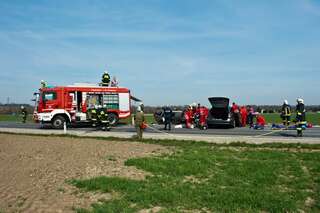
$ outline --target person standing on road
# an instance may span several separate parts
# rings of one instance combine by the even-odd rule
[[[134,117],[135,123],[135,127],[137,132],[137,136],[139,140],[141,140],[143,136],[143,131],[145,127],[145,118],[144,113],[141,108],[141,106],[138,106],[137,109],[137,111]]]
[[[302,131],[304,127],[306,124],[306,112],[304,102],[304,100],[300,98],[297,99],[296,112],[296,123],[297,135],[298,137],[302,137]]]
[[[209,112],[208,108],[204,107],[206,106],[202,106],[200,107],[199,108],[199,128],[203,130],[204,130],[208,128],[207,121],[207,117],[208,119]]]
[[[241,123],[242,127],[246,127],[247,119],[247,110],[245,106],[242,106],[240,110],[241,118]]]
[[[107,111],[107,107],[106,106],[102,107],[100,104],[97,111],[98,117],[98,122],[102,130],[105,131],[105,130],[110,131],[110,123],[108,117]]]
[[[287,100],[284,100],[284,102],[282,106],[281,114],[282,122],[283,120],[283,125],[286,125],[284,126],[288,127],[290,123],[291,113],[291,109],[290,105],[289,105]]]
[[[236,126],[239,127],[240,125],[240,113],[239,106],[234,102],[232,103],[231,112],[233,113],[235,121]]]
[[[95,127],[98,125],[98,112],[97,114],[98,106],[96,105],[94,105],[94,107],[90,109],[89,110],[90,117],[92,122],[92,126]]]
[[[26,121],[28,113],[25,107],[22,105],[21,108],[22,119],[22,123],[26,123]]]
[[[186,124],[186,128],[194,128],[192,127],[193,117],[192,108],[191,106],[187,106],[189,107],[185,110],[184,115],[185,120]]]
[[[173,112],[171,108],[167,105],[168,106],[163,107],[164,123],[165,127],[164,125],[164,130],[167,130],[167,126],[168,126],[168,130],[171,131],[171,125],[173,114]]]
[[[252,106],[248,106],[249,111],[248,114],[248,122],[251,129],[253,126],[254,112],[254,108]]]

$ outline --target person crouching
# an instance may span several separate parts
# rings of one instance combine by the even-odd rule
[[[264,116],[260,115],[262,114],[257,113],[256,118],[256,124],[254,125],[254,129],[264,129],[265,125],[265,120]]]

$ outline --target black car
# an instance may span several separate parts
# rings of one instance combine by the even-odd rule
[[[208,118],[207,119],[207,123],[208,127],[214,127],[223,126],[233,128],[235,127],[235,121],[233,113],[231,113],[229,105],[229,99],[225,97],[210,97],[208,99],[212,106],[212,107],[209,112]]]
[[[172,123],[175,124],[180,124],[184,122],[185,122],[184,115],[184,111],[182,111],[174,110],[173,112]],[[157,110],[154,114],[154,118],[157,123],[160,124],[164,124],[164,113],[162,109],[161,110]]]

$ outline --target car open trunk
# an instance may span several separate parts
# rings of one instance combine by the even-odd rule
[[[229,99],[224,97],[210,97],[212,98],[208,98],[209,102],[211,103],[212,107],[210,111],[210,114],[212,118],[216,119],[220,119],[227,120],[229,115]]]

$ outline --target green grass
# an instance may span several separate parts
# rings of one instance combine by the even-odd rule
[[[0,121],[13,122],[22,122],[22,118],[21,114],[16,114],[14,115],[10,114],[0,114]],[[33,122],[33,119],[32,115],[28,115],[27,118],[27,122]]]
[[[84,180],[72,180],[68,182],[79,188],[90,191],[99,191],[103,193],[117,192],[121,195],[112,200],[93,204],[93,212],[136,212],[142,209],[147,209],[157,206],[161,207],[163,212],[180,212],[184,210],[209,210],[213,212],[296,212],[300,211],[311,212],[320,212],[320,159],[319,146],[308,145],[307,147],[318,152],[312,152],[300,149],[301,146],[297,144],[293,145],[284,144],[280,146],[268,145],[259,146],[240,143],[229,145],[218,145],[188,141],[147,140],[143,142],[174,146],[176,147],[174,154],[155,157],[136,158],[127,160],[124,164],[152,173],[152,175],[141,181],[117,177],[100,177]],[[91,211],[79,208],[77,212],[91,212]],[[305,201],[311,198],[312,202],[306,205]],[[291,150],[280,149],[286,147]],[[264,147],[270,147],[267,149],[260,149]]]
[[[282,121],[279,114],[277,113],[264,113],[263,115],[265,118],[267,123],[278,123],[276,124],[282,123]],[[320,113],[307,112],[306,116],[306,120],[314,125],[320,125]],[[295,113],[293,113],[291,119],[292,121],[295,117]]]
[[[145,114],[145,119],[148,124],[155,123],[155,121],[153,115],[154,114]],[[130,116],[129,118],[124,119],[120,119],[120,123],[129,124],[133,123],[132,122],[132,116],[134,115]]]

